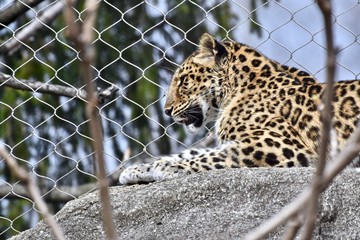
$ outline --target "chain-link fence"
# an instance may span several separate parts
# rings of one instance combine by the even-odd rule
[[[323,82],[325,73],[326,54],[322,16],[314,1],[271,1],[220,0],[206,1],[105,1],[100,1],[93,45],[96,50],[96,62],[92,67],[97,77],[93,80],[100,90],[102,102],[100,108],[104,137],[104,150],[109,178],[116,184],[119,167],[125,158],[144,160],[158,155],[174,153],[193,144],[208,145],[212,143],[203,137],[211,132],[211,124],[198,136],[186,135],[182,127],[175,124],[163,114],[162,108],[167,86],[177,65],[196,48],[197,41],[203,32],[209,32],[219,39],[229,38],[256,47],[266,55],[282,63],[306,70]],[[82,22],[85,15],[84,1],[70,1],[24,0],[20,1],[2,0],[0,4],[0,141],[13,157],[35,177],[43,198],[55,213],[68,201],[96,189],[96,177],[87,118],[84,113],[85,104],[84,87],[80,79],[81,54],[67,36],[68,27],[64,10],[70,2],[74,4],[71,10],[77,17],[76,22]],[[0,158],[0,239],[8,237],[33,226],[39,221],[39,214],[27,191],[11,173],[4,161]],[[360,5],[358,1],[338,1],[334,2],[333,18],[335,33],[335,44],[339,49],[337,79],[358,79],[360,72],[360,66],[356,57],[360,55],[360,27],[358,20]],[[107,95],[109,88],[113,90]]]

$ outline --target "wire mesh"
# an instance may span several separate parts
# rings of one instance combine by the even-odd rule
[[[206,30],[221,39],[226,38],[242,42],[257,48],[271,58],[285,64],[301,68],[311,73],[321,81],[325,79],[325,52],[324,29],[321,15],[315,1],[254,1],[237,0],[189,1],[103,1],[100,4],[95,40],[97,61],[93,68],[97,76],[94,81],[98,87],[103,88],[115,84],[119,93],[100,106],[104,135],[104,150],[109,178],[116,179],[120,165],[130,152],[130,161],[150,159],[158,155],[174,153],[190,146],[207,146],[213,144],[210,124],[199,136],[186,135],[183,129],[164,116],[162,109],[167,88],[173,71],[184,58],[196,48],[199,36]],[[15,159],[33,175],[42,190],[42,196],[55,213],[68,201],[97,188],[93,160],[94,154],[90,147],[91,140],[84,111],[85,101],[81,94],[84,87],[80,82],[79,65],[81,55],[66,36],[67,26],[62,14],[67,1],[15,1],[5,0],[0,2],[0,141]],[[35,225],[39,220],[38,211],[26,190],[11,174],[4,161],[0,158],[0,238],[9,237]],[[337,79],[359,79],[360,67],[356,58],[360,55],[359,24],[360,5],[358,1],[344,1],[336,0],[334,4],[333,18],[336,44],[339,50]],[[40,91],[47,84],[67,87],[67,91],[75,91],[72,96],[57,93]],[[82,1],[76,1],[72,9],[77,17],[77,22],[81,23],[87,11],[82,8]],[[10,83],[18,84],[21,91],[11,87]],[[22,12],[12,8],[16,5]]]

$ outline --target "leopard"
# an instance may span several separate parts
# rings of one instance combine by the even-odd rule
[[[191,132],[197,132],[209,122],[215,122],[217,146],[213,148],[193,148],[187,149],[178,154],[158,157],[154,162],[135,165],[124,169],[119,178],[121,185],[146,183],[181,177],[190,174],[219,169],[240,168],[267,168],[316,167],[319,156],[318,151],[322,128],[321,103],[326,87],[326,83],[321,83],[313,76],[306,71],[284,65],[265,56],[255,48],[230,40],[219,41],[209,34],[205,33],[200,37],[199,46],[176,70],[170,83],[163,112],[177,123],[183,125]],[[360,81],[356,80],[336,81],[333,87],[334,95],[332,101],[332,128],[336,133],[335,140],[337,150],[341,149],[354,131],[360,117]]]

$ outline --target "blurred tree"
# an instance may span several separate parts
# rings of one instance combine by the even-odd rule
[[[195,49],[198,40],[202,33],[209,32],[219,37],[227,36],[226,30],[234,27],[238,19],[231,11],[229,4],[220,4],[221,0],[211,1],[200,0],[195,2],[185,1],[118,1],[102,1],[99,10],[96,32],[99,36],[94,43],[97,50],[97,61],[94,67],[98,77],[94,80],[99,87],[106,87],[113,83],[120,87],[120,96],[101,107],[104,130],[105,153],[108,157],[110,172],[119,164],[125,150],[130,147],[134,156],[144,151],[149,154],[166,154],[174,151],[182,144],[168,137],[170,136],[184,142],[185,138],[182,128],[175,126],[168,127],[172,120],[164,117],[162,107],[164,94],[171,77],[170,69],[175,69],[176,65]],[[35,175],[45,194],[60,186],[75,186],[95,181],[89,135],[84,111],[85,105],[80,99],[38,93],[34,91],[19,91],[0,85],[0,140],[6,144],[14,156]],[[36,1],[37,7],[16,17],[11,24],[3,24],[0,32],[2,59],[0,66],[0,71],[20,79],[82,88],[79,73],[79,53],[74,50],[73,45],[66,37],[66,22],[61,15],[30,37],[22,41],[19,49],[13,49],[12,53],[2,51],[4,44],[19,30],[28,26],[37,11],[44,13],[53,1]],[[33,223],[34,211],[30,211],[33,203],[22,196],[19,200],[11,199],[11,205],[4,194],[0,197],[0,236],[8,237],[27,228]],[[14,184],[16,180],[11,175],[5,165],[0,160],[0,183]],[[83,10],[83,1],[78,1],[74,9],[80,18],[87,12]],[[64,203],[51,199],[52,208],[57,211]],[[221,27],[210,23],[209,18],[220,23]]]

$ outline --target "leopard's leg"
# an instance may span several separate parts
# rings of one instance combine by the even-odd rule
[[[213,149],[205,148],[207,149],[188,149],[184,151],[179,154],[174,154],[167,156],[162,156],[157,159],[152,163],[135,165],[128,167],[124,170],[120,176],[119,180],[121,184],[133,184],[147,182],[152,182],[158,179],[154,177],[154,171],[159,165],[163,164],[167,165],[175,162],[188,159],[192,159],[197,156],[205,154]]]
[[[119,179],[121,184],[132,184],[142,182],[150,182],[178,177],[194,173],[217,169],[229,168],[252,167],[290,167],[314,165],[316,154],[307,149],[300,141],[283,136],[278,132],[266,129],[249,132],[250,134],[238,141],[228,142],[217,148],[202,150],[188,150],[178,155],[163,157],[151,164],[146,164],[133,166],[124,170]]]

